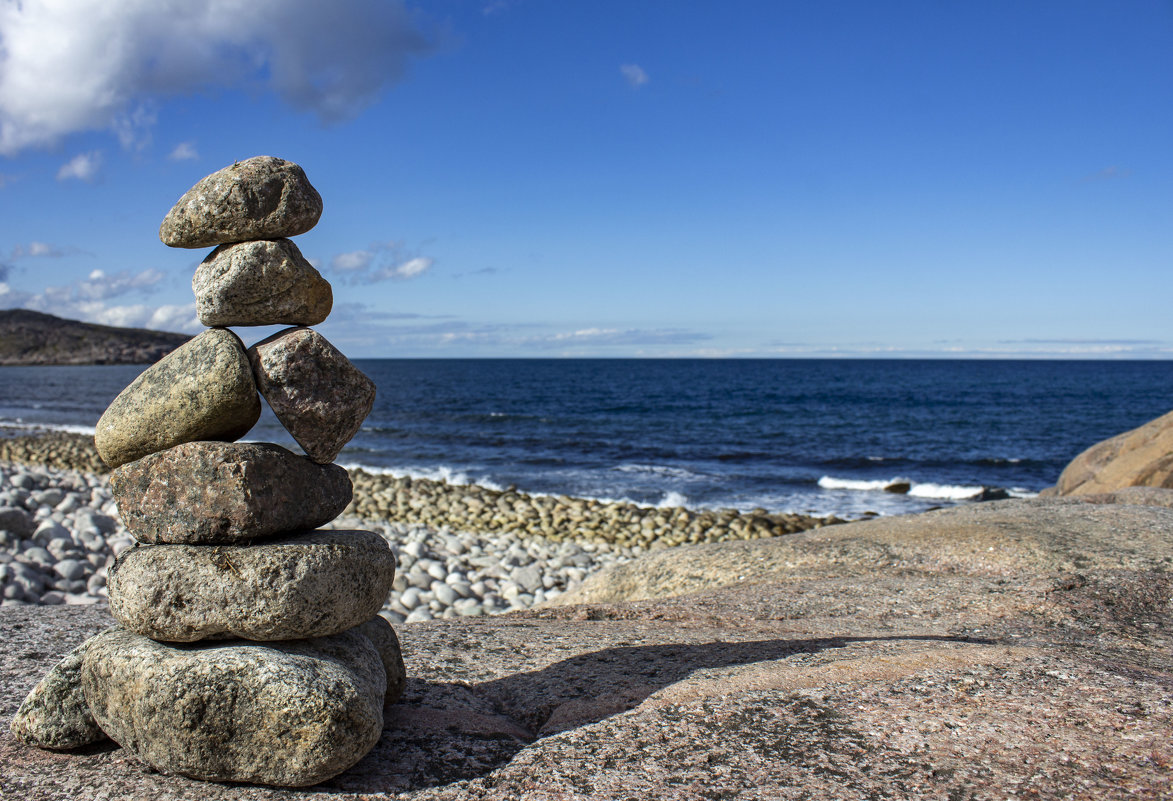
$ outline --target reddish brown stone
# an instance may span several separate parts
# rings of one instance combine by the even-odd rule
[[[258,388],[280,421],[313,461],[323,464],[332,462],[345,444],[353,437],[372,408],[376,385],[321,335],[309,328],[297,327],[279,332],[250,348],[248,353]]]
[[[266,443],[226,443],[203,441],[183,444],[122,466],[111,474],[110,485],[125,526],[140,541],[150,543],[229,543],[320,526],[340,515],[352,498],[352,487],[347,471],[335,465],[320,465],[278,446]]]

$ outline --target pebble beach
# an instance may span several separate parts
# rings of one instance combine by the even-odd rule
[[[385,537],[399,560],[393,594],[380,613],[394,624],[444,618],[498,614],[529,608],[575,588],[591,574],[654,549],[690,543],[775,536],[842,521],[796,515],[652,507],[575,498],[530,495],[512,488],[498,490],[351,470],[355,498],[345,512],[325,528],[371,530]],[[106,604],[106,571],[121,552],[137,543],[122,525],[103,467],[88,436],[61,433],[0,439],[0,583],[3,605]]]

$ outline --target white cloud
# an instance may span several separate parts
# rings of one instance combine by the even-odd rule
[[[631,87],[635,88],[639,88],[648,83],[650,79],[645,70],[637,64],[625,64],[620,66],[620,71]]]
[[[364,283],[373,283],[388,280],[404,280],[414,278],[428,271],[435,264],[433,259],[420,256],[406,256],[400,244],[394,242],[374,243],[367,249],[342,253],[333,257],[330,262],[331,270],[345,275],[351,284]]]
[[[164,305],[156,307],[147,305],[133,305],[105,307],[93,310],[87,319],[91,322],[119,327],[144,328],[156,330],[195,333],[203,328],[196,315],[195,303],[183,305]]]
[[[68,162],[62,165],[56,176],[58,181],[62,181],[70,179],[77,179],[88,182],[95,180],[101,167],[101,153],[97,151],[79,154]]]
[[[33,241],[26,245],[15,245],[9,257],[14,260],[24,258],[36,258],[40,257],[49,258],[57,258],[65,255],[65,251],[57,247],[47,243],[37,241]]]
[[[194,303],[185,305],[111,304],[110,301],[131,294],[148,294],[156,290],[166,276],[162,270],[149,269],[136,273],[124,270],[114,274],[107,274],[101,270],[94,270],[85,278],[62,286],[50,286],[38,293],[18,292],[3,284],[4,291],[0,291],[0,308],[26,308],[66,318],[108,325],[151,328],[163,330],[194,332],[201,328],[195,313]]]
[[[174,161],[191,160],[199,159],[198,153],[193,142],[187,141],[176,145],[167,158]]]
[[[271,90],[292,107],[314,113],[325,123],[354,117],[403,76],[410,58],[429,53],[434,47],[420,31],[420,21],[402,0],[351,0],[338,4],[309,0],[207,0],[195,4],[187,0],[8,0],[0,4],[0,154],[11,155],[25,148],[51,145],[67,134],[85,130],[112,130],[125,147],[141,146],[149,137],[157,103],[166,96],[218,89]]]

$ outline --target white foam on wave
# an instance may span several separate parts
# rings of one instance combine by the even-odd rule
[[[897,478],[886,480],[862,480],[837,478],[830,476],[822,476],[818,482],[818,486],[824,489],[834,489],[858,491],[881,491],[888,487],[898,483],[907,482],[906,479]]]
[[[907,495],[914,497],[953,500],[963,500],[979,496],[983,491],[985,487],[979,486],[944,485],[932,483],[925,483],[921,484],[913,484]]]
[[[697,474],[686,469],[662,465],[630,463],[619,465],[612,469],[620,472],[631,473],[644,473],[668,477],[685,479],[697,476]]]
[[[929,482],[916,483],[906,478],[899,477],[883,480],[864,480],[837,478],[830,476],[822,476],[818,482],[818,486],[824,489],[872,492],[884,491],[891,487],[905,484],[909,485],[907,492],[897,493],[919,498],[950,500],[963,500],[975,497],[981,494],[985,488],[981,486],[973,486],[938,484]]]
[[[0,428],[35,431],[51,431],[86,435],[93,436],[96,432],[96,427],[71,424],[27,423],[18,420],[14,421],[0,421]]]
[[[473,479],[468,473],[443,465],[433,468],[411,468],[392,466],[374,466],[356,462],[341,462],[338,464],[348,470],[358,469],[371,474],[385,475],[397,478],[425,479],[460,486],[476,485],[490,490],[503,491],[504,487],[485,477]]]
[[[656,506],[657,508],[688,507],[688,498],[683,494],[673,491],[668,491]]]

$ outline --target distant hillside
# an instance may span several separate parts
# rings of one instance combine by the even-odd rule
[[[105,326],[64,319],[33,310],[0,310],[0,365],[127,364],[151,364],[191,338],[187,335],[139,329]]]

